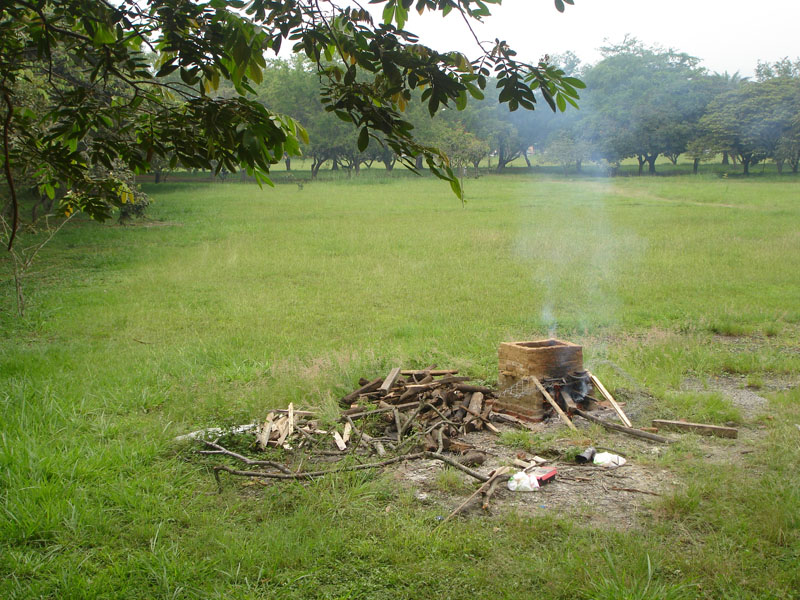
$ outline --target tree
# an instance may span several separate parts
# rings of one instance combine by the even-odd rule
[[[749,167],[762,159],[773,158],[782,167],[782,162],[788,159],[794,168],[799,138],[797,116],[800,112],[800,78],[779,77],[758,82],[747,82],[735,90],[722,94],[709,105],[707,112],[699,122],[716,151],[726,150],[736,154],[741,161],[745,175],[749,174]]]
[[[467,23],[489,16],[488,6],[502,0],[376,0],[383,9],[381,23],[361,7],[340,7],[329,0],[11,0],[0,7],[0,97],[3,103],[3,166],[12,216],[8,244],[11,248],[19,225],[19,203],[15,184],[24,164],[38,165],[29,180],[47,193],[59,187],[65,191],[61,201],[65,212],[81,211],[102,220],[131,196],[123,182],[109,174],[115,160],[135,172],[146,172],[157,155],[184,167],[234,171],[242,167],[267,184],[270,167],[288,155],[297,155],[307,134],[297,121],[259,103],[252,95],[266,68],[265,54],[293,42],[292,51],[310,58],[324,83],[321,99],[325,109],[358,129],[357,147],[363,151],[372,139],[384,142],[412,170],[419,156],[460,195],[459,183],[444,155],[417,142],[403,114],[414,89],[423,89],[421,97],[432,115],[444,106],[465,107],[468,95],[480,98],[490,76],[495,78],[501,99],[511,110],[536,108],[535,89],[553,110],[574,102],[580,84],[544,61],[534,65],[521,62],[503,40],[482,48],[472,62],[460,52],[439,52],[419,43],[415,35],[403,29],[411,7],[421,13],[459,13]],[[20,100],[21,88],[44,74],[47,107],[42,113],[29,110]],[[214,93],[222,81],[229,81],[236,94],[228,98]],[[70,58],[72,71],[58,70],[54,58],[60,54]],[[155,53],[157,69],[152,69],[144,51]],[[553,0],[560,11],[573,0]]]
[[[586,126],[601,156],[612,163],[628,157],[637,157],[640,175],[646,163],[650,174],[655,174],[655,163],[659,155],[666,155],[674,162],[685,149],[695,124],[702,114],[708,99],[699,85],[703,72],[698,66],[699,60],[684,53],[654,47],[647,47],[634,38],[626,37],[622,43],[603,48],[604,59],[587,71],[585,77],[591,91],[586,100],[590,108]]]

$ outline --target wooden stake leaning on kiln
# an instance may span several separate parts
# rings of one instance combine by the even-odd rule
[[[595,375],[589,372],[589,375],[593,384],[603,397],[607,399],[625,426],[632,429],[632,423],[619,405]]]
[[[533,381],[546,400],[553,408],[568,427],[577,432],[577,429],[573,423],[546,390],[539,380],[535,376],[530,376],[529,379]]]

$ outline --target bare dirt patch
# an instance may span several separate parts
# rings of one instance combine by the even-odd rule
[[[664,449],[646,442],[617,436],[604,436],[606,447],[594,446],[626,456],[628,462],[624,466],[612,469],[593,465],[578,465],[573,456],[590,444],[588,427],[577,420],[576,425],[587,432],[587,439],[554,439],[536,453],[549,461],[545,466],[554,466],[558,472],[557,479],[533,492],[510,492],[505,485],[499,487],[492,498],[488,514],[502,514],[514,511],[529,516],[543,515],[555,513],[597,525],[626,530],[637,527],[641,517],[649,513],[661,494],[670,494],[682,483],[667,469],[637,458],[643,456],[657,457]],[[462,494],[446,493],[439,488],[438,479],[442,466],[439,461],[420,461],[404,464],[393,471],[395,479],[413,490],[418,501],[441,508],[443,518],[470,495],[475,487],[473,479],[458,473],[464,484]],[[477,470],[487,474],[498,467],[510,465],[515,458],[531,458],[531,454],[498,443],[498,437],[488,432],[471,432],[462,439],[487,455],[486,462]],[[558,423],[540,423],[533,432],[548,436],[559,430]],[[479,498],[463,514],[476,516],[484,512]]]

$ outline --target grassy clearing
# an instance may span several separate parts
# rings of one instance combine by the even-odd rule
[[[351,473],[311,484],[266,488],[229,483],[218,496],[207,468],[171,437],[202,426],[243,423],[289,401],[330,411],[357,379],[398,365],[450,364],[487,381],[495,379],[497,342],[554,333],[585,344],[587,362],[611,388],[643,386],[659,399],[659,416],[721,422],[742,419],[716,395],[678,393],[681,380],[730,373],[761,382],[767,377],[798,378],[800,320],[800,203],[793,179],[639,178],[573,180],[510,175],[469,180],[464,208],[437,181],[405,178],[317,183],[266,190],[239,184],[165,184],[149,188],[156,200],[149,226],[124,227],[78,222],[48,246],[28,284],[29,312],[22,321],[13,317],[11,283],[3,280],[0,320],[0,574],[0,597],[110,597],[343,598],[488,597],[617,597],[621,587],[649,590],[635,597],[791,598],[800,587],[800,490],[798,433],[800,394],[797,389],[772,398],[774,414],[756,451],[727,466],[704,462],[689,439],[663,457],[686,487],[661,501],[643,531],[614,532],[552,516],[507,515],[450,524],[431,535],[441,511],[424,507],[387,477]],[[525,435],[505,442],[541,450],[548,442]]]

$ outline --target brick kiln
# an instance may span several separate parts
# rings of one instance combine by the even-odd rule
[[[583,365],[582,346],[557,339],[511,342],[501,343],[499,349],[498,378],[499,396],[495,403],[496,409],[516,414],[530,420],[543,420],[545,413],[545,398],[536,383],[536,379],[555,393],[551,394],[566,412],[571,408],[572,403],[581,401],[591,392],[591,380]]]

